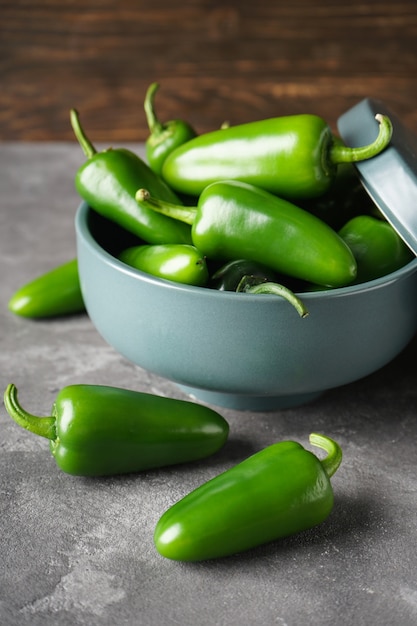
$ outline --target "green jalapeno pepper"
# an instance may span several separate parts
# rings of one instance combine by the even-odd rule
[[[375,279],[388,274],[402,267],[413,259],[414,255],[390,224],[386,221],[370,215],[360,215],[351,219],[339,230],[339,234],[351,249],[357,262],[357,276],[354,283],[360,283]]]
[[[243,257],[263,264],[280,273],[311,282],[329,286],[341,286],[351,283],[356,275],[356,262],[350,249],[337,233],[318,218],[294,205],[252,185],[236,181],[223,181],[209,185],[200,195],[197,207],[184,207],[171,204],[151,196],[147,190],[138,190],[136,197],[140,205],[192,224],[192,243],[209,259],[233,260]]]
[[[145,143],[147,160],[152,170],[160,176],[163,164],[167,157],[173,150],[196,136],[196,132],[189,123],[183,120],[172,120],[162,124],[155,113],[154,102],[155,95],[159,87],[159,83],[152,83],[148,89],[145,98],[144,107],[150,134]]]
[[[338,468],[342,459],[341,447],[330,438],[317,434],[311,434],[310,443],[326,450],[328,454],[322,461],[298,443],[289,441],[273,444],[205,483],[176,503],[162,515],[155,528],[154,541],[157,549],[162,556],[175,560],[188,561],[199,561],[231,555],[310,528],[324,521],[332,511],[334,499],[330,478]]]
[[[75,134],[87,158],[86,162],[78,170],[75,177],[75,186],[80,196],[89,204],[92,209],[106,218],[118,224],[147,243],[155,244],[164,243],[190,243],[190,229],[184,224],[180,224],[171,219],[139,207],[135,201],[135,192],[139,186],[149,185],[152,190],[168,201],[182,203],[179,199],[160,177],[155,174],[144,161],[131,151],[123,148],[115,149],[110,148],[98,153],[86,136],[80,124],[78,114],[75,110],[71,110],[71,123]]]
[[[209,276],[207,266],[205,259],[195,247],[189,244],[161,244],[159,245],[151,245],[133,246],[123,251],[119,256],[120,260],[133,267],[154,276],[181,283],[197,286],[206,286]]]
[[[4,405],[9,414],[19,425],[33,433],[49,439],[51,452],[59,468],[69,474],[87,476],[113,475],[134,472],[202,459],[216,452],[226,441],[229,428],[227,422],[217,413],[207,407],[190,402],[112,387],[91,385],[74,385],[63,388],[57,395],[50,417],[40,417],[30,414],[19,405],[16,386],[10,383],[4,392]]]
[[[281,285],[281,283],[285,284],[285,287],[293,291],[298,292],[303,291],[304,287],[304,282],[280,274],[265,265],[246,259],[237,259],[228,262],[217,268],[212,274],[209,281],[209,286],[220,291],[245,291],[250,287],[268,283]],[[266,288],[265,293],[271,292]]]
[[[335,176],[338,164],[368,159],[382,151],[389,143],[392,132],[391,122],[386,116],[376,115],[380,130],[376,139],[371,145],[355,148],[347,147],[335,140],[329,126],[321,117],[313,115],[296,115],[253,122],[224,129],[198,136],[174,150],[163,163],[162,176],[175,191],[198,196],[210,183],[225,179],[239,180],[253,184],[278,195],[291,199],[321,196],[329,188]]]
[[[210,279],[210,286],[221,291],[235,291],[244,276],[251,276],[258,282],[275,281],[277,274],[268,267],[262,264],[246,259],[235,259],[224,264],[214,272]]]
[[[8,304],[9,310],[17,315],[28,318],[46,318],[81,312],[85,310],[84,300],[81,291],[78,270],[78,264],[76,259],[72,259],[37,277],[17,290],[12,296]]]

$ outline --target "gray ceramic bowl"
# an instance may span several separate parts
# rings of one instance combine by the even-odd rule
[[[89,316],[101,336],[124,357],[141,367],[176,383],[189,394],[211,404],[239,409],[266,410],[289,407],[307,402],[327,390],[359,379],[381,368],[402,351],[417,330],[417,258],[399,271],[362,285],[302,295],[310,314],[303,320],[287,302],[275,296],[231,293],[181,285],[155,278],[126,266],[115,258],[120,244],[117,229],[95,214],[85,203],[77,211],[76,226],[79,270],[83,295]]]

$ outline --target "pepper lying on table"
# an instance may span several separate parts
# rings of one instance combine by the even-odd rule
[[[139,471],[202,459],[218,451],[227,440],[229,429],[227,421],[210,408],[191,402],[106,386],[88,385],[74,385],[63,388],[56,398],[50,417],[38,417],[27,412],[19,404],[15,385],[9,384],[4,394],[5,407],[10,416],[21,426],[31,432],[49,439],[51,452],[57,464],[64,472],[75,475],[90,476],[114,475]]]
[[[175,560],[196,561],[228,556],[310,528],[324,521],[331,512],[333,505],[333,492],[330,480],[342,461],[342,450],[336,442],[324,435],[310,434],[310,442],[328,452],[327,456],[321,461],[312,453],[304,449],[299,443],[288,441],[273,444],[205,483],[179,501],[164,513],[157,524],[154,535],[155,546],[162,556]]]
[[[8,307],[11,312],[22,317],[38,319],[77,313],[85,311],[85,307],[79,279],[77,258],[66,262],[35,278],[18,289],[9,300]]]

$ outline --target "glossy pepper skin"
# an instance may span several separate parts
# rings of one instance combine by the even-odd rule
[[[205,259],[195,247],[189,244],[161,244],[159,245],[150,245],[134,246],[125,250],[119,255],[119,259],[129,265],[139,270],[158,277],[180,283],[198,286],[206,286],[209,276],[207,266]]]
[[[361,283],[381,277],[401,268],[415,258],[413,254],[391,225],[386,221],[370,215],[360,215],[352,218],[340,229],[339,234],[351,249],[357,262],[357,275],[355,283]]]
[[[228,436],[229,425],[219,414],[207,407],[189,402],[112,387],[91,385],[74,385],[63,388],[57,395],[50,417],[39,417],[29,414],[18,403],[16,386],[9,384],[4,395],[5,407],[9,414],[19,425],[33,433],[50,439],[50,449],[59,468],[68,474],[86,476],[118,475],[202,459],[214,453],[223,446]]]
[[[352,282],[356,276],[356,262],[348,246],[329,226],[313,215],[288,202],[252,185],[236,181],[222,181],[208,186],[199,197],[198,207],[184,207],[172,205],[149,195],[148,190],[139,190],[136,197],[140,205],[192,223],[192,237],[194,245],[209,259],[233,260],[243,258],[261,263],[279,273],[326,286],[343,286]]]
[[[330,478],[341,464],[342,452],[339,445],[329,438],[318,434],[311,434],[310,443],[325,449],[329,453],[322,462],[312,453],[303,448],[299,443],[288,441],[273,444],[205,483],[176,503],[162,515],[155,528],[154,543],[159,553],[166,558],[183,561],[199,561],[232,555],[307,529],[323,522],[333,509],[334,496]]]
[[[80,124],[77,111],[71,109],[71,123],[75,134],[87,158],[86,162],[76,172],[75,185],[79,194],[89,205],[92,209],[106,218],[118,224],[147,243],[155,244],[164,243],[190,243],[190,229],[184,224],[179,224],[164,216],[158,216],[138,206],[135,200],[135,193],[138,187],[148,184],[155,192],[171,202],[181,202],[173,191],[167,186],[165,182],[152,171],[147,164],[131,151],[123,148],[117,149],[110,148],[98,153],[86,136]]]
[[[37,277],[17,290],[12,296],[8,304],[9,310],[17,315],[28,318],[47,318],[77,313],[85,311],[85,307],[81,291],[78,270],[78,264],[76,259],[72,259]]]
[[[184,120],[173,120],[163,123],[159,120],[156,114],[154,104],[155,95],[159,87],[159,83],[152,83],[148,89],[145,98],[144,106],[147,122],[150,132],[145,144],[147,160],[151,169],[160,176],[163,164],[167,157],[173,150],[182,145],[197,135],[196,131],[189,123]]]
[[[249,183],[286,198],[293,199],[318,197],[327,191],[335,177],[338,164],[368,159],[382,151],[389,143],[392,133],[392,124],[386,116],[376,115],[380,131],[372,145],[356,148],[345,147],[340,141],[335,141],[328,125],[321,117],[313,115],[295,115],[258,121],[222,129],[196,137],[172,152],[163,164],[162,176],[173,189],[179,192],[197,196],[211,183],[225,179],[238,180]]]

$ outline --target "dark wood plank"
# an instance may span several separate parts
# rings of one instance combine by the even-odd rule
[[[342,111],[364,97],[371,96],[383,99],[400,115],[411,129],[417,130],[417,5],[416,0],[387,1],[294,0],[290,3],[276,2],[185,0],[179,4],[164,0],[80,1],[30,0],[0,1],[0,140],[73,140],[68,110],[76,106],[93,141],[142,141],[148,136],[142,100],[148,85],[156,79],[161,85],[156,104],[162,120],[185,117],[201,132],[217,128],[225,119],[234,124],[270,116],[303,112],[315,112],[326,118],[333,127]]]

